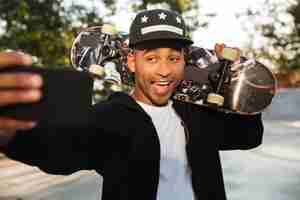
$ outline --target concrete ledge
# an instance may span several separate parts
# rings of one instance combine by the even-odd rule
[[[47,174],[41,171],[36,167],[32,167],[9,159],[0,154],[0,200],[30,200],[47,199],[64,200],[68,199],[77,200],[97,200],[101,199],[101,193],[102,179],[95,171],[80,171],[68,176],[53,175]]]

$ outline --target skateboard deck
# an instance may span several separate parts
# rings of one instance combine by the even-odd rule
[[[210,50],[195,46],[192,46],[187,49],[187,54],[185,72],[184,78],[175,90],[172,98],[178,100],[203,106],[221,111],[249,115],[261,112],[270,105],[276,92],[276,81],[272,72],[266,66],[254,59],[248,59],[241,56],[241,52],[236,48],[229,48],[222,44],[217,44],[213,50]],[[114,26],[106,24],[102,26],[90,27],[80,32],[74,41],[71,51],[71,60],[72,64],[76,69],[90,72],[95,78],[94,89],[96,94],[108,95],[116,91],[122,91],[129,92],[133,87],[134,83],[133,78],[127,67],[126,57],[131,50],[128,46],[128,34],[124,33],[118,32]]]

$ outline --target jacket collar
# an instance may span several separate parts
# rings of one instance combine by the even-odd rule
[[[145,114],[148,116],[149,116],[143,109],[131,96],[126,93],[122,92],[115,92],[110,95],[108,99],[110,101],[114,104],[122,105],[123,106],[131,110],[132,110],[144,113]],[[184,103],[182,102],[178,102],[177,100],[173,100],[173,106],[177,113],[178,111],[181,113],[183,111],[180,105]]]
[[[110,101],[114,104],[122,105],[123,106],[131,110],[138,111],[146,114],[146,113],[142,108],[131,96],[126,93],[122,92],[115,92],[111,94],[108,99]]]

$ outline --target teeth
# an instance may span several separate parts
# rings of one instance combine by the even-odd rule
[[[170,83],[170,81],[158,81],[157,83],[160,85],[169,85]]]

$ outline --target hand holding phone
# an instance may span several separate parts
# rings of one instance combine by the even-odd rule
[[[15,66],[15,67],[4,68],[0,70],[0,77],[6,75],[6,76],[29,75],[36,75],[42,77],[43,81],[43,85],[40,89],[41,93],[41,97],[38,101],[24,102],[16,100],[15,104],[10,104],[0,107],[0,116],[20,120],[37,121],[48,126],[55,126],[76,125],[84,123],[87,123],[89,112],[92,102],[92,91],[93,81],[88,73],[76,71],[72,69],[55,69],[32,67]],[[7,93],[12,93],[26,90],[27,89],[14,87],[10,88],[9,87],[5,89]]]
[[[25,74],[0,74],[0,108],[10,105],[18,103],[31,103],[40,100],[41,96],[41,92],[39,89],[42,85],[42,79],[39,75]],[[31,56],[18,52],[0,52],[0,70],[8,69],[17,65],[25,68],[32,64],[32,60]],[[25,129],[31,128],[36,124],[32,121],[24,120],[18,120],[4,116],[0,116],[0,130],[2,133],[7,131],[8,129],[10,133],[12,130]],[[13,88],[17,88],[19,90],[13,90]]]

